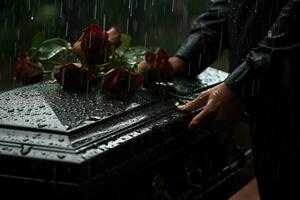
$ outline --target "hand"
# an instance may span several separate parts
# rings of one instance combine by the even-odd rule
[[[192,120],[189,125],[189,129],[193,129],[197,126],[199,126],[209,119],[215,117],[217,123],[222,129],[226,129],[231,128],[240,120],[241,114],[243,109],[239,100],[232,91],[225,83],[222,83],[208,90],[201,93],[197,98],[190,102],[182,106],[178,106],[178,110],[184,112],[189,112],[203,107],[203,110],[195,116]]]
[[[186,67],[186,63],[185,62],[182,58],[175,56],[169,58],[169,63],[171,64],[174,74],[179,74],[184,72]]]

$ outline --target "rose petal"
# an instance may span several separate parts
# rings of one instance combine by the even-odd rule
[[[118,48],[121,44],[121,39],[122,31],[116,26],[112,26],[107,32],[107,33],[109,37],[108,36],[108,41],[112,44],[112,48],[114,49]]]
[[[54,76],[60,85],[62,86],[63,90],[68,91],[78,92],[82,92],[87,90],[88,82],[90,78],[90,74],[88,70],[89,69],[84,68],[80,63],[71,63],[73,64],[68,64],[61,67],[58,73],[54,74]]]
[[[108,35],[106,32],[102,32],[101,28],[99,26],[95,25],[90,25],[90,26],[86,28],[84,32],[79,39],[74,45],[73,51],[76,54],[85,62],[89,64],[103,64],[109,61],[110,52],[111,46],[109,41],[108,40]]]
[[[146,85],[148,82],[161,81],[169,81],[173,79],[173,73],[171,65],[168,60],[169,58],[168,54],[163,50],[159,48],[158,48],[155,53],[149,52],[148,51],[145,55],[144,61],[141,62],[138,66],[138,72],[139,72],[144,75],[145,79],[147,80]]]
[[[21,57],[16,66],[15,73],[16,81],[26,85],[29,84],[38,83],[36,82],[41,82],[43,78],[43,69],[40,63],[35,63],[26,55],[25,55]]]
[[[103,78],[102,81],[102,92],[107,96],[111,98],[118,99],[124,99],[130,96],[135,93],[135,92],[138,88],[143,82],[143,78],[141,75],[132,73],[122,67],[116,67],[108,72]]]

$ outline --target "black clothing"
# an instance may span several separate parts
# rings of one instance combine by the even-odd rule
[[[266,0],[262,1],[238,0],[214,0],[206,13],[202,14],[196,19],[193,22],[189,36],[177,52],[176,55],[187,60],[195,59],[202,61],[199,65],[203,68],[212,63],[217,57],[222,49],[229,47],[233,51],[230,51],[230,71],[231,71],[241,64],[251,49],[257,46],[258,43],[265,37],[278,16],[282,8],[287,2],[287,0]]]
[[[215,0],[207,12],[196,19],[193,24],[191,34],[176,54],[187,60],[193,60],[196,56],[201,57],[200,70],[212,63],[220,53],[221,49],[228,47],[230,51],[230,69],[231,73],[225,82],[238,95],[247,102],[252,121],[252,146],[254,155],[255,167],[259,189],[262,200],[291,199],[300,199],[300,188],[296,188],[300,175],[300,132],[299,128],[300,120],[297,116],[300,111],[300,99],[297,94],[300,90],[297,81],[300,71],[300,17],[300,0],[233,0],[229,1],[223,0]]]

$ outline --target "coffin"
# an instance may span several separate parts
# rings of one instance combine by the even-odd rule
[[[213,142],[212,131],[198,129],[196,133],[187,133],[187,123],[195,113],[180,113],[176,111],[176,105],[184,103],[194,98],[202,91],[224,80],[228,76],[225,72],[209,67],[195,79],[189,80],[182,78],[174,80],[180,85],[186,88],[187,93],[183,96],[157,94],[141,88],[132,98],[122,101],[111,100],[98,93],[84,93],[80,94],[64,92],[55,81],[50,81],[19,88],[9,91],[0,94],[0,177],[1,187],[8,191],[17,187],[29,196],[42,197],[46,194],[55,197],[73,197],[81,199],[96,197],[102,197],[102,199],[152,199],[164,194],[160,189],[168,186],[159,185],[160,182],[167,181],[160,177],[166,169],[170,170],[170,174],[174,172],[188,152],[195,151],[194,146],[202,145],[202,151],[199,155],[206,155],[206,150]],[[203,171],[202,177],[208,176]],[[201,191],[205,190],[204,182]]]

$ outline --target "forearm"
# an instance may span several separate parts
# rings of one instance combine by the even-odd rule
[[[296,44],[300,42],[299,36],[300,34],[297,27],[300,23],[300,11],[299,7],[300,1],[298,0],[290,0],[287,5],[283,7],[276,21],[273,25],[268,34],[262,42],[258,44],[258,47],[254,49],[250,52],[245,60],[237,69],[233,71],[225,81],[226,84],[238,94],[241,95],[242,87],[247,83],[254,80],[258,73],[263,70],[274,70],[271,63],[273,55],[277,50],[281,50],[291,48],[298,45]]]
[[[229,13],[229,4],[227,0],[220,0],[212,3],[207,12],[201,15],[193,21],[190,33],[188,37],[177,52],[176,55],[187,61],[192,59],[196,56],[198,60],[201,60],[202,65],[208,65],[216,59],[218,55],[219,50],[227,46],[227,20]]]

